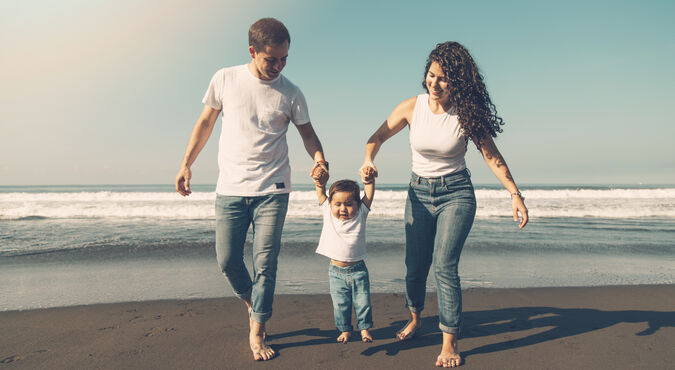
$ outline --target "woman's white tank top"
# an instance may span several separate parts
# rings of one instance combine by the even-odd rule
[[[468,139],[462,132],[457,115],[453,110],[439,114],[435,114],[430,110],[428,102],[429,94],[422,94],[417,97],[410,126],[410,144],[412,152],[412,171],[416,174],[423,177],[440,177],[466,169],[465,158]]]

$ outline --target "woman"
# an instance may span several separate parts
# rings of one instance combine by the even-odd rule
[[[476,207],[474,191],[464,159],[469,139],[476,145],[489,167],[510,194],[514,218],[521,229],[527,224],[528,216],[524,200],[493,140],[501,130],[502,120],[497,114],[477,67],[467,50],[457,42],[439,43],[430,54],[426,64],[423,85],[427,93],[406,100],[399,104],[367,143],[364,163],[359,172],[364,179],[370,166],[378,172],[373,161],[382,144],[405,127],[410,127],[410,143],[412,151],[412,174],[405,210],[406,238],[406,299],[411,318],[397,334],[399,340],[412,339],[421,325],[421,313],[424,307],[426,281],[430,267],[433,263],[437,287],[439,310],[439,326],[443,333],[443,345],[435,366],[450,367],[459,366],[461,362],[457,341],[461,319],[461,292],[458,266],[460,254],[474,219]]]

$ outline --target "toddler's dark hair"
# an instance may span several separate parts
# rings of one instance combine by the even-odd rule
[[[332,184],[329,190],[329,194],[328,201],[331,203],[333,195],[337,192],[346,192],[350,193],[350,197],[360,206],[361,201],[360,194],[360,186],[354,181],[345,179],[343,180],[338,180]]]

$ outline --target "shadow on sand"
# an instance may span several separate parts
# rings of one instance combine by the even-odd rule
[[[646,323],[644,330],[634,333],[638,336],[652,335],[662,327],[675,327],[675,311],[660,312],[656,311],[604,311],[592,309],[565,309],[550,307],[519,307],[493,310],[464,312],[463,317],[464,322],[461,338],[476,338],[523,331],[539,328],[550,328],[544,331],[517,339],[494,343],[478,347],[462,352],[464,358],[472,355],[489,353],[527,346],[598,330],[622,323]],[[438,326],[438,316],[424,318],[423,326],[414,340],[402,342],[397,341],[373,346],[362,352],[363,355],[369,356],[384,350],[387,355],[396,355],[399,351],[428,346],[440,346],[442,339]],[[397,321],[384,328],[373,330],[374,339],[391,339],[405,321]]]
[[[477,338],[524,331],[540,328],[550,328],[543,331],[517,339],[488,344],[462,352],[464,359],[472,355],[489,353],[523,347],[598,330],[622,323],[645,323],[645,328],[634,335],[645,336],[653,334],[661,328],[675,326],[675,311],[606,311],[591,309],[564,309],[552,307],[517,307],[492,310],[463,312],[464,323],[461,338]],[[374,344],[360,354],[367,356],[383,351],[389,356],[393,356],[402,351],[429,346],[441,346],[442,338],[438,325],[438,316],[424,317],[423,325],[413,340],[401,342],[394,340],[395,333],[405,324],[405,320],[392,322],[389,326],[370,330],[376,344],[379,340],[388,342],[380,345]],[[286,348],[334,343],[338,333],[335,329],[327,330],[316,328],[308,328],[295,331],[271,335],[270,339],[274,340],[299,336],[315,337],[311,339],[288,343],[276,343],[272,345],[277,351]],[[358,332],[354,332],[350,341],[359,341],[360,337]]]

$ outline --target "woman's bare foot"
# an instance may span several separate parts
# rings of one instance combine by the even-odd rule
[[[402,341],[412,339],[415,335],[417,331],[421,328],[422,324],[422,319],[420,313],[411,312],[411,316],[407,323],[396,333],[397,338]]]
[[[373,340],[371,335],[368,329],[363,329],[365,330],[361,330],[361,338],[364,343],[371,343]]]
[[[337,342],[342,343],[346,343],[348,342],[351,335],[351,332],[341,332],[341,333],[337,338]]]
[[[265,330],[264,325],[251,320],[251,327],[249,337],[250,347],[253,354],[254,360],[259,361],[264,361],[269,360],[276,356],[276,352],[272,348],[266,345],[265,340]]]
[[[246,304],[247,308],[248,315],[249,319],[249,327],[252,328],[253,324],[254,323],[252,317],[251,319],[252,308],[251,304],[250,299],[244,299],[244,303]],[[263,340],[266,340],[267,334],[264,325],[262,331],[263,329],[262,336]]]
[[[436,365],[438,367],[451,368],[460,366],[462,361],[459,351],[458,352],[457,338],[456,334],[443,333],[443,341],[442,350],[440,354],[437,358]]]

